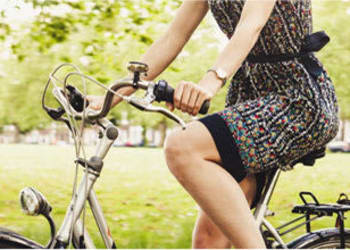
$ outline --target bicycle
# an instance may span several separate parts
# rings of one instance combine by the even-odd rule
[[[56,232],[56,226],[53,219],[50,215],[52,208],[44,196],[38,191],[31,187],[24,188],[20,193],[20,203],[23,211],[29,215],[43,215],[49,223],[51,232],[51,238],[46,247],[17,233],[0,227],[0,248],[69,248],[71,243],[75,248],[96,248],[84,225],[84,219],[85,203],[88,202],[103,241],[106,248],[116,248],[115,242],[111,236],[99,202],[93,188],[103,168],[103,159],[118,136],[118,128],[106,118],[110,109],[113,96],[117,95],[130,104],[142,111],[157,112],[162,114],[176,122],[185,130],[186,124],[182,119],[163,107],[151,106],[154,101],[160,102],[162,101],[173,102],[174,89],[164,80],[154,82],[141,80],[141,76],[147,73],[148,69],[147,65],[137,62],[129,62],[128,69],[134,76],[122,79],[107,87],[94,79],[81,73],[77,67],[71,64],[63,64],[59,66],[51,73],[48,81],[45,86],[42,98],[42,107],[53,120],[64,122],[70,130],[75,142],[76,156],[75,164],[84,168],[84,175],[77,189],[75,181],[72,197],[60,229]],[[269,214],[268,205],[279,177],[281,169],[273,169],[268,172],[268,180],[261,197],[254,212],[254,216],[258,223],[267,247],[272,248],[323,248],[350,247],[350,230],[344,228],[344,213],[350,210],[350,201],[344,193],[340,196],[337,204],[320,204],[314,195],[309,192],[301,192],[300,197],[305,204],[293,207],[292,212],[303,214],[297,218],[276,228],[271,225],[266,218]],[[68,84],[68,79],[75,75],[82,80],[85,90],[85,80],[91,81],[107,90],[102,109],[97,111],[89,109],[89,102],[77,88]],[[85,125],[97,125],[99,129],[99,140],[95,155],[87,159],[82,146],[81,135]],[[336,227],[311,232],[311,222],[324,216],[330,216],[337,213]],[[286,244],[280,236],[306,224],[307,233]],[[306,165],[313,165],[316,159],[324,156],[326,149],[322,148],[292,163],[292,165],[301,162]],[[116,92],[120,89],[129,86],[147,91],[145,96],[141,98],[134,95],[124,96]],[[57,108],[50,108],[44,103],[50,83],[54,84],[52,94],[61,106]],[[63,81],[55,75],[60,69],[70,67],[75,70],[65,75]],[[203,114],[207,113],[210,103],[206,100],[199,111]],[[282,229],[295,223],[305,217],[305,221],[283,232]],[[312,203],[306,201],[307,195],[313,199]],[[56,82],[63,84],[63,88],[57,86]],[[84,157],[79,157],[82,151]],[[78,128],[78,121],[82,122]]]

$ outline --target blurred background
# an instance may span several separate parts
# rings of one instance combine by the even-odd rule
[[[164,1],[160,0],[138,1],[105,1],[23,0],[1,0],[0,15],[0,143],[64,144],[70,143],[68,131],[60,124],[53,123],[43,111],[40,105],[40,99],[44,85],[54,67],[66,61],[78,65],[82,71],[107,85],[127,74],[126,66],[129,61],[139,59],[145,51],[166,29],[181,1]],[[349,104],[350,100],[349,70],[350,58],[350,32],[347,28],[350,18],[349,0],[340,1],[313,1],[314,31],[324,29],[329,33],[332,42],[318,54],[334,81],[341,109],[340,114],[344,125],[340,131],[337,140],[350,141],[347,120],[350,116]],[[197,30],[188,44],[172,65],[159,77],[167,80],[174,85],[183,79],[197,82],[212,64],[227,39],[221,33],[211,15],[207,17]],[[162,146],[166,132],[174,124],[159,115],[144,113],[124,104],[114,109],[110,116],[120,126],[122,131],[116,145],[141,145]],[[224,89],[214,98],[210,113],[219,110],[223,107],[226,89]],[[92,84],[88,86],[88,94],[102,94],[101,90]],[[94,143],[93,133],[87,133],[87,143]]]
[[[70,197],[74,171],[71,165],[74,158],[73,143],[68,130],[63,124],[52,122],[41,107],[41,96],[50,72],[61,63],[68,62],[78,65],[84,73],[107,85],[127,74],[126,66],[129,61],[138,60],[150,45],[164,32],[180,4],[180,0],[110,0],[106,1],[66,0],[0,0],[0,190],[5,191],[0,196],[0,226],[10,227],[44,243],[50,232],[38,222],[21,214],[17,202],[18,191],[25,185],[41,186],[42,191],[55,206],[54,215],[59,223],[63,216]],[[109,117],[119,127],[120,135],[107,159],[105,172],[97,186],[113,234],[122,248],[134,247],[179,248],[190,246],[191,232],[197,211],[193,201],[176,182],[167,170],[161,148],[167,134],[173,129],[174,123],[157,114],[143,113],[123,103],[112,110]],[[299,182],[298,190],[307,189],[319,194],[327,201],[335,201],[339,192],[350,191],[348,170],[350,157],[346,154],[350,149],[350,32],[350,0],[329,1],[315,0],[313,4],[314,31],[324,30],[331,36],[331,41],[318,55],[333,80],[340,107],[341,126],[338,135],[329,145],[330,153],[313,169],[300,167],[290,173],[283,174],[275,196],[280,198],[272,201],[272,206],[281,211],[279,218],[272,218],[278,224],[291,217],[289,209],[298,202],[294,185]],[[209,13],[184,49],[174,62],[159,78],[168,80],[174,87],[180,80],[198,81],[212,64],[227,41]],[[224,107],[226,89],[222,89],[212,102],[210,112],[218,111]],[[89,146],[94,146],[97,138],[96,129],[86,128],[84,141]],[[103,94],[102,89],[88,84],[88,94]],[[194,118],[175,112],[188,121]],[[329,183],[321,187],[322,180]],[[97,237],[96,229],[93,237]],[[92,222],[90,226],[94,233]]]

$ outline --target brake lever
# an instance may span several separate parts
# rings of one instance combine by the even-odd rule
[[[69,105],[68,101],[66,97],[63,93],[62,89],[57,87],[54,87],[52,90],[52,92],[55,98],[58,102],[68,114],[68,115],[75,116],[77,112],[75,110],[69,109]]]
[[[62,107],[58,107],[57,109],[50,108],[48,107],[44,107],[44,108],[47,113],[53,120],[57,120],[61,118],[65,113],[65,111]]]
[[[181,125],[182,129],[186,129],[186,123],[179,117],[168,110],[162,107],[154,106],[150,103],[152,102],[152,98],[146,94],[147,95],[143,98],[139,98],[134,96],[129,96],[125,98],[126,101],[138,109],[143,111],[156,112],[160,113],[164,115],[170,119]],[[153,102],[155,98],[156,97],[154,97]]]
[[[151,82],[148,82],[147,87],[147,89],[144,97],[142,98],[137,97],[132,95],[133,96],[127,96],[123,99],[138,109],[143,111],[156,112],[160,113],[164,115],[170,119],[181,125],[182,129],[186,129],[186,125],[185,123],[182,119],[163,107],[153,106],[154,105],[150,104],[156,100],[156,96],[154,94],[155,83]]]
[[[72,107],[70,108],[71,105],[70,104],[68,100],[64,94],[61,88],[56,87],[54,88],[53,88],[52,92],[57,101],[58,101],[63,109],[64,110],[68,113],[66,114],[75,118],[73,119],[79,119],[79,120],[83,119],[83,112],[79,112]],[[90,122],[88,123],[93,123],[93,120],[90,120],[89,117],[98,114],[98,111],[93,110],[86,108],[85,113],[85,121]]]
[[[179,124],[180,124],[183,130],[186,129],[186,124],[181,118],[169,111],[169,110],[162,107],[158,107],[151,105],[149,106],[151,107],[147,107],[147,111],[154,112],[158,112],[164,115],[170,119],[173,120]]]
[[[60,117],[62,118],[57,119],[57,121],[60,121],[64,122],[72,133],[73,135],[76,134],[76,130],[75,128],[71,126],[70,121],[69,123],[68,119],[64,118]]]

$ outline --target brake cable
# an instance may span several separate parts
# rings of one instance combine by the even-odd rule
[[[58,66],[54,70],[50,75],[49,79],[45,86],[44,91],[42,98],[42,105],[43,109],[47,112],[50,117],[58,121],[63,121],[67,125],[71,132],[74,142],[76,159],[80,158],[80,154],[82,153],[84,159],[87,159],[83,141],[83,136],[84,126],[86,114],[85,107],[83,110],[83,115],[80,128],[78,130],[78,126],[77,121],[69,114],[73,114],[70,104],[67,106],[69,113],[65,108],[60,107],[56,109],[48,108],[45,104],[45,99],[48,88],[51,82],[57,89],[56,81],[64,85],[63,92],[64,96],[68,99],[67,88],[67,80],[65,77],[65,81],[62,81],[58,78],[55,75],[59,69],[65,66],[70,66],[80,73],[79,68],[72,64],[67,63]],[[74,218],[77,187],[77,181],[79,166],[76,162],[75,171],[73,185],[72,195],[73,203],[73,216]],[[86,209],[86,203],[84,203],[83,214],[83,228],[84,228]],[[83,83],[85,96],[86,96],[86,81],[84,77],[81,77]],[[73,225],[72,225],[69,239],[70,239],[69,245],[73,237]],[[84,178],[87,178],[87,168],[85,168]],[[86,105],[86,98],[84,98],[84,108]],[[87,194],[87,187],[85,187],[85,197]],[[67,118],[61,117],[66,114]]]

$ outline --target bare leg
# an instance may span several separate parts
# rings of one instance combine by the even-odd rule
[[[206,213],[237,248],[265,248],[264,241],[260,233],[243,192],[239,185],[226,170],[219,166],[220,158],[213,140],[209,132],[203,124],[199,122],[193,122],[187,126],[187,130],[177,130],[168,136],[166,142],[165,150],[168,167],[182,185],[191,195]]]
[[[232,244],[230,240],[226,237],[220,229],[209,217],[202,209],[198,212],[198,217],[194,228],[192,242],[192,248],[197,248],[202,249],[206,248],[217,249],[226,248],[231,248]],[[243,179],[239,184],[243,191],[247,200],[249,205],[251,205],[254,199],[256,191],[256,181],[254,175],[249,175]]]
[[[231,241],[224,235],[220,229],[209,217],[201,208],[200,210],[196,222],[193,233],[192,238],[192,248],[197,249],[227,249],[232,247]]]

